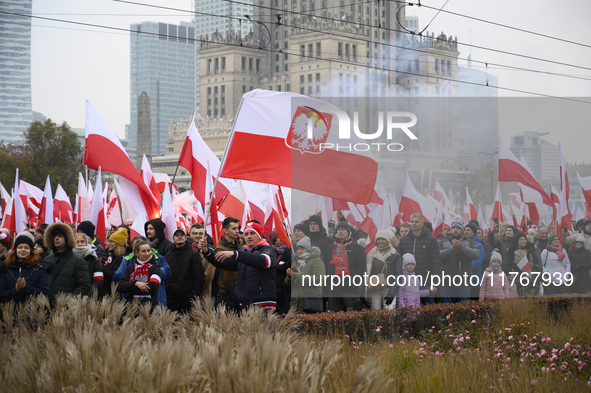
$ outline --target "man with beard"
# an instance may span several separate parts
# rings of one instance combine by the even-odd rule
[[[365,298],[365,289],[364,285],[354,286],[353,281],[363,277],[366,271],[366,256],[364,248],[357,243],[351,236],[351,229],[346,222],[341,222],[337,225],[336,234],[336,240],[324,250],[323,258],[325,266],[325,271],[327,276],[339,276],[342,284],[332,289],[328,283],[325,290],[325,294],[329,299],[329,310],[334,312],[354,310],[358,312],[361,308],[361,303],[360,298]]]
[[[172,245],[170,241],[165,238],[165,234],[164,230],[167,225],[160,219],[155,219],[148,221],[145,225],[145,233],[151,248],[156,249],[159,254],[165,256]]]
[[[329,238],[326,230],[323,226],[321,217],[317,215],[312,215],[309,219],[309,237],[311,241],[312,246],[318,247],[322,253],[328,247],[333,244],[333,239]]]
[[[450,234],[447,239],[441,243],[441,248],[440,253],[442,270],[445,276],[451,276],[451,282],[444,280],[441,290],[441,295],[444,303],[452,303],[464,301],[468,301],[470,297],[470,289],[469,280],[472,273],[472,265],[474,260],[479,260],[481,256],[481,252],[473,241],[463,236],[464,228],[462,221],[456,220],[451,225],[451,229]],[[454,284],[454,276],[462,277],[461,285]]]
[[[200,253],[192,248],[192,245],[187,242],[187,234],[183,229],[177,228],[173,236],[174,244],[170,249],[166,256],[169,265],[173,275],[166,285],[167,305],[171,310],[186,313],[190,311],[192,306],[192,301],[198,301],[203,289],[203,285],[205,280],[203,267]]]

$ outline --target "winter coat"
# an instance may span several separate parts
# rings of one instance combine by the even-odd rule
[[[401,282],[402,286],[400,286],[397,297],[397,308],[410,307],[416,308],[420,307],[420,298],[423,297],[429,296],[431,290],[427,289],[420,290],[420,286],[421,278],[414,272],[409,272],[405,269],[403,272],[404,278],[404,282]]]
[[[149,266],[148,272],[148,276],[137,277],[134,281],[130,281],[131,276],[134,272],[135,265],[138,265],[136,260],[126,268],[124,273],[119,282],[117,288],[118,292],[127,295],[126,300],[129,302],[136,298],[138,298],[142,304],[147,303],[151,304],[152,308],[158,305],[158,288],[161,281],[161,270],[159,265],[155,263],[155,258],[153,255],[150,261],[146,262]],[[143,292],[135,285],[135,281],[140,281],[148,284],[149,288],[149,292]]]
[[[481,252],[473,241],[464,237],[464,235],[460,235],[458,239],[462,241],[462,244],[458,250],[452,250],[452,242],[453,238],[450,234],[447,239],[443,240],[440,244],[441,245],[440,250],[441,266],[446,275],[456,276],[463,276],[466,272],[469,279],[472,274],[472,262],[481,258]]]
[[[484,260],[486,255],[485,248],[481,241],[479,237],[475,235],[471,240],[473,241],[480,252],[480,257],[472,261],[472,275],[476,275],[480,279],[482,275],[482,266],[486,266],[490,263],[488,260],[486,265],[483,265]],[[490,254],[489,257],[490,259]]]
[[[550,273],[552,278],[551,280],[554,285],[559,285],[559,284],[564,286],[566,282],[565,275],[567,272],[571,273],[571,266],[569,258],[567,252],[563,248],[563,252],[566,254],[563,261],[559,261],[556,253],[552,248],[548,248],[542,252],[541,258],[543,266],[543,272],[546,273],[546,272]]]
[[[326,257],[323,253],[335,243],[327,234],[326,229],[321,225],[318,232],[312,233],[310,232],[308,236],[311,242],[311,245],[319,248],[321,252],[321,258],[326,261]]]
[[[479,298],[480,301],[492,299],[503,299],[516,297],[516,292],[512,290],[509,278],[506,275],[502,270],[498,273],[494,273],[488,269],[483,272]]]
[[[484,257],[481,264],[481,276],[486,266],[490,266],[490,260],[492,253],[492,247],[487,241],[485,238],[483,238],[479,240],[481,240],[481,244],[484,250]]]
[[[531,275],[527,281],[521,278],[522,273],[520,268],[516,264],[520,262],[516,257],[514,251],[512,255],[508,255],[508,257],[503,260],[502,267],[507,277],[511,278],[511,273],[517,273],[518,275],[514,282],[514,285],[517,289],[520,296],[536,296],[538,293],[539,287],[541,283],[541,276],[537,276]],[[527,252],[527,258],[530,264],[530,273],[542,273],[543,269],[542,265],[542,261],[536,248],[533,244],[528,242],[524,250]],[[528,285],[522,287],[522,283],[528,282]],[[510,251],[513,251],[513,246]]]
[[[541,254],[543,250],[545,250],[549,245],[548,240],[543,240],[540,238],[536,237],[534,242],[534,246],[539,250],[537,251]]]
[[[94,255],[90,254],[83,258],[87,263],[91,285],[91,287],[88,293],[89,296],[92,296],[92,293],[96,291],[99,292],[104,284],[104,280],[103,267],[99,260]]]
[[[11,300],[15,300],[15,305],[20,304],[24,304],[26,300],[29,296],[34,296],[40,294],[50,295],[50,288],[48,270],[50,265],[46,262],[42,261],[33,267],[23,262],[20,266],[13,265],[5,270],[5,272],[0,279],[0,302],[7,302]],[[18,293],[16,287],[17,280],[22,277],[25,278],[26,284]]]
[[[197,301],[202,292],[205,278],[200,252],[194,251],[190,243],[186,243],[181,247],[177,247],[175,243],[167,254],[166,258],[172,273],[172,276],[166,286],[167,302],[167,306],[174,310],[190,310],[192,300]]]
[[[584,247],[580,249],[574,247],[568,250],[569,259],[571,263],[571,270],[573,275],[574,281],[568,292],[582,294],[587,293],[591,291],[591,278],[590,274],[591,266],[591,253],[588,249]]]
[[[149,239],[151,247],[156,249],[159,254],[165,256],[172,244],[169,240],[166,239],[164,229],[165,231],[166,224],[160,219],[154,219],[145,223],[144,228],[147,236],[147,229],[148,225],[152,225],[154,227],[156,234],[156,239],[151,240]]]
[[[235,291],[236,298],[244,307],[248,307],[252,305],[264,307],[276,307],[276,300],[277,296],[276,287],[276,275],[277,257],[276,252],[265,240],[261,240],[251,249],[245,248],[240,251],[234,251],[234,257],[227,259],[222,262],[217,262],[215,259],[216,252],[210,249],[205,256],[211,264],[221,269],[232,271],[237,271],[237,277]]]
[[[114,274],[116,273],[121,266],[124,256],[125,255],[115,256],[113,250],[109,250],[107,259],[103,263],[103,275],[104,283],[102,287],[99,291],[99,297],[103,297],[111,294],[111,286],[112,282],[119,281],[113,279]],[[124,271],[124,268],[121,273],[121,275]]]
[[[333,257],[333,253],[336,247],[344,245],[347,255],[349,275],[351,278],[351,285],[349,285],[348,279],[340,285],[334,287],[331,292],[330,285],[324,288],[325,296],[332,297],[353,296],[363,298],[365,297],[365,287],[363,284],[359,286],[355,286],[353,282],[355,276],[360,276],[363,280],[363,277],[366,272],[366,256],[364,248],[355,241],[350,236],[342,243],[338,240],[334,241],[330,246],[326,248],[323,254],[322,253],[325,266],[325,274],[331,276],[336,274],[336,265],[331,263]]]
[[[95,235],[92,241],[92,245],[95,246],[96,250],[96,255],[100,262],[104,264],[106,261],[108,257],[108,253],[107,252],[103,246],[100,239]]]
[[[286,298],[286,291],[289,291],[288,286],[286,286],[285,280],[288,276],[287,275],[287,269],[291,267],[292,255],[291,249],[285,248],[280,251],[276,249],[278,256],[276,273],[277,279],[277,313],[283,314],[288,312]]]
[[[152,254],[155,258],[155,262],[160,266],[161,270],[160,276],[162,280],[158,288],[158,302],[160,306],[167,307],[166,287],[165,282],[171,278],[172,274],[169,266],[164,256],[160,255],[155,249],[151,249]],[[119,282],[127,267],[134,262],[134,253],[123,256],[118,269],[112,276],[112,282]]]
[[[325,268],[324,263],[320,257],[321,253],[319,248],[313,246],[308,256],[304,259],[306,269],[303,271],[300,267],[302,259],[294,260],[292,267],[298,267],[299,272],[303,274],[296,279],[296,275],[288,276],[284,279],[284,284],[291,288],[291,307],[294,312],[300,313],[304,313],[304,294],[311,294],[322,295],[323,289],[322,285],[325,273]],[[320,285],[314,286],[315,283]]]
[[[203,288],[201,294],[201,298],[204,299],[211,298],[212,294],[212,284],[215,276],[216,270],[215,266],[211,265],[207,260],[201,253],[199,250],[195,249],[195,250],[199,255],[204,273],[204,281]]]
[[[386,279],[386,284],[394,284],[389,287],[387,294],[383,297],[394,297],[398,295],[399,287],[396,279],[403,274],[402,263],[402,258],[397,252],[395,248],[391,248],[393,252],[388,255],[385,266],[383,261],[374,256],[379,251],[374,247],[368,254],[366,260],[366,269],[368,277],[368,286],[372,276],[377,275],[383,272]],[[377,290],[370,290],[369,287],[366,291],[366,297],[368,297]]]
[[[493,249],[497,248],[502,257],[504,262],[507,257],[509,253],[509,249],[513,242],[513,238],[509,239],[503,234],[501,237],[495,237],[495,231],[491,229],[488,235],[488,241]]]
[[[237,280],[238,274],[236,271],[231,271],[223,269],[220,269],[219,273],[218,288],[219,293],[227,294],[226,285],[229,285]],[[215,252],[226,251],[237,251],[239,248],[237,241],[233,242],[228,241],[223,235],[217,243],[217,245],[215,248]]]
[[[576,240],[579,236],[583,236],[585,240],[585,243],[584,248],[591,251],[591,233],[584,232],[582,233],[576,233],[572,235],[567,237],[565,243],[566,245],[570,245],[575,244]]]
[[[421,232],[417,238],[411,230],[407,235],[400,238],[397,250],[400,255],[404,255],[406,253],[410,253],[414,255],[416,262],[416,266],[414,272],[422,277],[424,286],[431,286],[427,281],[427,273],[431,276],[436,275],[440,276],[442,271],[440,259],[439,245],[436,239],[427,227],[423,227]]]

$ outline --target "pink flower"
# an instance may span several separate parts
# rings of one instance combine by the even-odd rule
[[[393,348],[394,346],[395,345],[391,344],[390,343],[389,348]]]
[[[566,343],[564,346],[564,349],[568,350],[571,346],[571,345],[570,343]]]
[[[513,338],[513,336],[510,336],[509,335],[508,340],[512,340]]]
[[[472,324],[476,324],[477,323],[476,320],[472,320],[471,323]]]
[[[476,311],[475,310],[471,310],[472,313],[476,313]]]
[[[379,326],[375,329],[377,330],[375,331],[379,333],[381,329],[381,327]]]

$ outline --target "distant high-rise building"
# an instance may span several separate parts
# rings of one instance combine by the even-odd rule
[[[538,181],[555,181],[560,178],[559,168],[558,164],[559,160],[559,151],[558,146],[551,143],[541,138],[549,133],[531,132],[525,132],[524,134],[511,137],[511,144],[510,149],[519,160],[521,155],[525,160]]]
[[[253,0],[242,0],[238,3],[221,0],[195,0],[194,4],[195,32],[195,39],[201,39],[210,38],[216,31],[226,37],[229,33],[245,37],[249,32],[253,30],[253,23],[249,21],[244,20],[244,15],[248,15],[253,16]],[[199,49],[199,45],[195,45],[195,103],[197,108],[199,108],[200,100],[199,75],[200,75]],[[220,15],[218,16],[209,16],[204,14]]]
[[[418,16],[414,15],[406,15],[405,20],[405,25],[406,29],[415,33],[419,33],[419,20]]]
[[[130,147],[135,150],[137,146],[137,100],[142,91],[146,91],[150,97],[151,103],[152,155],[164,155],[170,123],[184,117],[194,109],[194,92],[195,88],[194,71],[194,28],[193,24],[184,22],[177,25],[147,21],[131,25],[130,47],[130,124],[126,131],[126,139],[130,140]],[[155,35],[141,33],[151,33]]]
[[[32,11],[32,0],[1,0],[0,5],[2,11],[10,12],[0,14],[0,140],[6,142],[17,142],[23,139],[23,132],[33,120],[31,101],[31,18],[12,14],[20,14],[30,15]]]

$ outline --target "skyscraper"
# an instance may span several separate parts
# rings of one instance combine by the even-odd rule
[[[152,151],[153,155],[164,155],[170,123],[184,118],[194,110],[194,93],[195,89],[194,70],[194,24],[183,22],[179,25],[147,21],[131,25],[130,42],[130,124],[126,131],[126,139],[130,140],[130,146],[135,149],[137,145],[137,98],[144,90],[150,96],[151,108]],[[151,33],[156,35],[142,33]]]
[[[9,142],[21,141],[23,137],[22,133],[32,121],[31,88],[31,18],[23,16],[8,14],[0,14],[0,141]],[[32,8],[32,0],[2,0],[0,4],[3,11],[19,14],[31,14]]]
[[[198,39],[207,37],[211,38],[212,34],[216,32],[220,33],[225,37],[229,33],[240,34],[241,37],[245,37],[249,32],[253,30],[253,23],[245,19],[244,15],[248,15],[253,16],[253,0],[241,0],[237,3],[229,2],[221,0],[195,0],[194,4],[195,18],[195,38]],[[198,42],[195,46],[195,102],[198,109],[199,107],[200,90],[199,85],[200,66],[199,61]],[[210,16],[205,14],[220,15],[218,16]],[[243,19],[242,23],[239,19]]]

